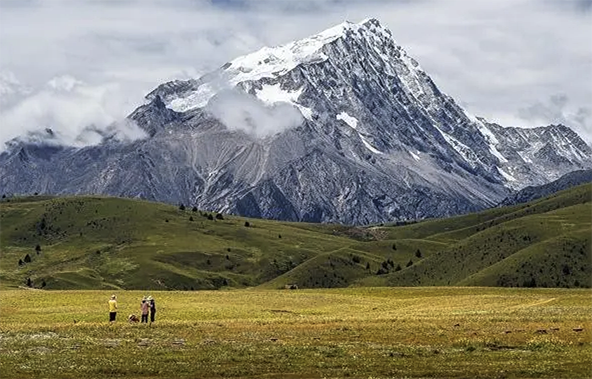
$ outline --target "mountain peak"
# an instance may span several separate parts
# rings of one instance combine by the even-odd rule
[[[369,18],[357,23],[346,21],[309,37],[273,47],[264,47],[257,51],[237,58],[225,64],[216,72],[208,76],[208,80],[200,80],[194,87],[190,83],[189,88],[185,88],[189,82],[181,83],[168,83],[162,86],[162,91],[157,90],[147,96],[151,97],[160,92],[164,92],[163,98],[168,107],[178,112],[182,112],[205,106],[211,97],[222,89],[229,87],[234,87],[239,83],[258,80],[264,78],[276,78],[284,75],[291,71],[299,65],[325,62],[328,58],[323,48],[334,41],[341,39],[355,39],[359,41],[364,40],[378,49],[387,42],[394,43],[391,32],[375,18]],[[169,93],[182,92],[170,96]],[[216,76],[217,80],[209,80]]]
[[[297,65],[303,63],[311,63],[321,60],[325,60],[326,56],[321,51],[322,47],[340,38],[345,38],[355,35],[359,38],[370,38],[371,36],[387,38],[392,38],[390,31],[382,26],[375,18],[370,18],[358,23],[346,21],[312,36],[274,47],[265,47],[256,52],[237,58],[231,62],[226,71],[236,70],[241,72],[233,81],[238,82],[245,80],[255,80],[265,76],[275,76],[276,73],[280,74],[292,69]]]

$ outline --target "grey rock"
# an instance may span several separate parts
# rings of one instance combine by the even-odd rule
[[[528,186],[504,199],[498,206],[507,206],[525,203],[552,195],[552,194],[577,186],[587,183],[592,183],[592,170],[580,170],[571,172],[552,182],[538,186]]]

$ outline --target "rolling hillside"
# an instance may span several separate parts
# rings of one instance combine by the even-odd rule
[[[106,197],[75,197],[59,198],[35,197],[4,199],[0,204],[0,285],[4,287],[27,286],[49,289],[108,288],[143,289],[183,289],[188,290],[248,287],[281,288],[288,284],[297,284],[300,288],[360,286],[426,286],[441,285],[591,287],[592,184],[585,184],[530,203],[445,219],[430,220],[403,226],[385,225],[366,228],[324,224],[288,223],[215,214],[150,202]]]

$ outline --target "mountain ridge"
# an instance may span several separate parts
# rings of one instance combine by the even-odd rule
[[[508,129],[472,116],[439,89],[417,63],[393,39],[391,33],[374,18],[358,24],[345,23],[305,39],[238,58],[199,79],[164,83],[146,96],[148,101],[128,116],[149,134],[149,138],[129,143],[107,143],[82,149],[61,149],[45,159],[21,160],[14,150],[0,154],[0,178],[6,193],[100,193],[195,205],[203,209],[271,219],[362,224],[445,216],[475,211],[495,205],[520,186],[545,183],[575,169],[592,167],[592,149],[567,127],[558,126],[528,130]]]
[[[539,199],[540,198],[548,196],[560,191],[586,183],[592,182],[592,170],[580,170],[571,172],[552,182],[539,186],[532,186],[526,187],[500,202],[499,206],[504,206],[520,204]]]

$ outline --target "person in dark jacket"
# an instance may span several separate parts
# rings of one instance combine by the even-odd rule
[[[150,296],[148,298],[150,314],[150,323],[155,322],[155,318],[156,310],[155,300]]]

